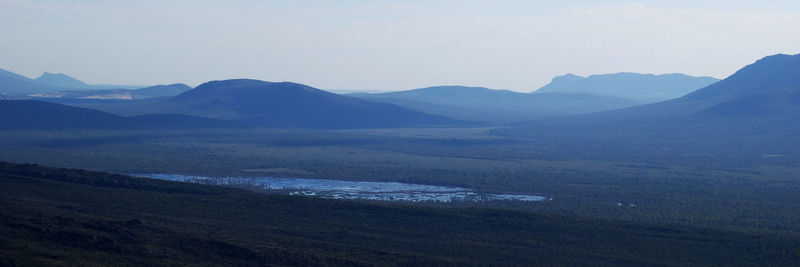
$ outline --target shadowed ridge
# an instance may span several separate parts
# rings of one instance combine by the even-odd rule
[[[0,129],[58,129],[81,128],[120,128],[128,125],[123,116],[118,116],[100,111],[90,109],[73,107],[63,105],[32,100],[0,100],[0,121],[4,122],[0,125]]]
[[[515,126],[507,132],[526,133],[535,129],[555,132],[566,131],[581,133],[589,131],[597,133],[604,132],[617,132],[624,135],[642,133],[655,136],[672,133],[701,136],[749,134],[758,132],[763,133],[774,131],[800,131],[800,124],[796,123],[800,115],[800,55],[775,55],[766,57],[741,69],[725,79],[682,97],[662,102],[623,109],[551,120],[533,121]]]
[[[227,80],[207,82],[191,90],[172,98],[168,102],[176,108],[176,113],[196,115],[222,119],[237,120],[255,126],[283,127],[336,128],[389,127],[431,126],[462,123],[442,116],[435,116],[409,110],[393,104],[379,103],[331,93],[301,84],[289,82],[270,82],[248,79]]]
[[[773,90],[786,88],[795,85],[800,84],[800,54],[794,55],[777,54],[763,58],[752,64],[746,66],[732,75],[717,83],[691,93],[684,97],[679,101],[717,101],[728,100],[753,94]]]
[[[0,100],[0,130],[15,129],[31,129],[44,130],[67,129],[121,129],[144,128],[186,128],[209,127],[233,127],[238,125],[234,123],[193,116],[173,114],[146,115],[131,117],[124,117],[92,109],[69,106],[54,103],[31,100]]]

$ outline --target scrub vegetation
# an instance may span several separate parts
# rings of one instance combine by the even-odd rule
[[[146,179],[71,169],[57,169],[38,166],[0,163],[0,265],[106,264],[157,265],[455,265],[658,265],[742,265],[746,264],[797,265],[800,246],[797,237],[762,234],[757,235],[692,227],[683,227],[537,214],[506,210],[469,208],[443,209],[376,204],[263,194],[233,189]]]

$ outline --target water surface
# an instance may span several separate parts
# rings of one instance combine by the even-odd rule
[[[528,195],[496,194],[480,193],[468,188],[414,184],[394,182],[373,182],[299,178],[263,177],[212,177],[169,174],[143,174],[134,176],[164,180],[224,186],[246,186],[271,190],[289,190],[291,195],[301,195],[335,199],[358,199],[392,201],[409,201],[413,202],[428,201],[442,202],[463,201],[487,201],[502,200],[535,201],[553,200],[545,196]]]

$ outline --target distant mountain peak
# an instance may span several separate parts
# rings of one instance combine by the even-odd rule
[[[6,70],[0,69],[0,93],[19,97],[28,96],[36,94],[57,92],[70,91],[98,90],[125,89],[138,89],[145,86],[117,85],[92,85],[88,84],[62,73],[55,73],[45,72],[36,79],[32,79]]]
[[[655,102],[679,97],[718,81],[717,79],[710,77],[695,77],[677,73],[657,75],[653,74],[644,74],[629,72],[620,72],[609,74],[597,74],[584,77],[570,73],[555,77],[551,82],[532,93],[581,93],[624,98],[642,102]]]
[[[414,89],[410,91],[417,91],[421,92],[425,91],[430,92],[451,93],[470,92],[477,92],[496,91],[496,90],[483,87],[468,86],[456,85],[445,85],[441,86],[435,86],[423,88]]]
[[[34,82],[45,85],[62,87],[75,88],[85,88],[90,86],[83,82],[65,74],[61,73],[56,73],[44,72],[43,74],[34,80]]]
[[[568,73],[566,74],[554,77],[552,80],[553,82],[558,81],[567,81],[584,79],[584,77],[570,73]]]

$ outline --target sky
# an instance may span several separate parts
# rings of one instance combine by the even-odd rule
[[[250,78],[271,81],[292,81],[324,89],[383,91],[403,90],[439,85],[466,85],[530,92],[546,84],[555,76],[571,73],[583,76],[615,72],[676,73],[723,78],[764,56],[780,53],[800,54],[800,1],[557,1],[517,0],[339,1],[177,0],[139,0],[133,1],[0,0],[0,68],[33,78],[44,72],[65,73],[88,83],[144,85],[183,83],[195,86],[207,81],[234,78]]]

